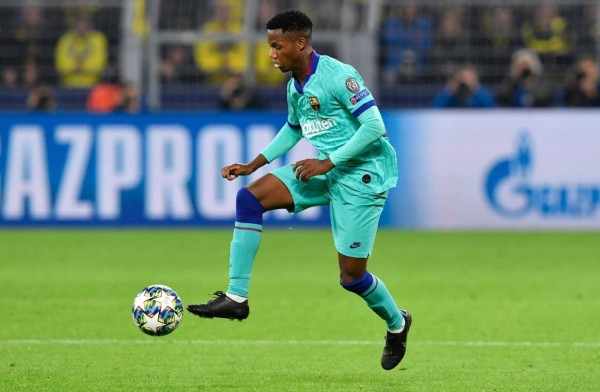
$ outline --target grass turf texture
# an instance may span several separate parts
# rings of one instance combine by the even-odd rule
[[[335,251],[328,231],[266,229],[251,283],[251,317],[242,323],[225,320],[204,320],[185,314],[181,326],[171,335],[159,338],[146,336],[135,328],[130,311],[134,295],[144,286],[158,282],[175,288],[185,304],[209,300],[208,292],[226,288],[230,230],[82,231],[0,230],[0,285],[3,295],[3,322],[0,331],[0,390],[99,391],[162,390],[203,391],[597,391],[600,381],[600,233],[419,233],[380,231],[369,269],[383,279],[399,303],[413,313],[414,321],[406,358],[395,371],[385,372],[378,365],[386,327],[359,298],[339,288]]]

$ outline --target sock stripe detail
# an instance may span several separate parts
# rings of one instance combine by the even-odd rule
[[[241,230],[253,231],[257,232],[262,233],[262,230],[260,229],[250,227],[234,226],[234,229]]]
[[[367,292],[361,295],[362,298],[365,298],[372,294],[377,288],[378,286],[379,281],[377,277],[375,276],[373,276],[375,283],[374,282],[372,289]]]
[[[373,276],[369,272],[365,272],[363,276],[356,280],[348,283],[340,282],[343,288],[356,294],[361,295],[372,287],[373,283]]]
[[[241,188],[236,195],[236,221],[241,222],[262,225],[263,221],[263,214],[265,210],[256,197],[246,188]]]

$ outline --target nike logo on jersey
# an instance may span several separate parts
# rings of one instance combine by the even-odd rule
[[[353,249],[357,248],[361,246],[361,242],[355,242],[349,246],[351,247],[349,248]]]

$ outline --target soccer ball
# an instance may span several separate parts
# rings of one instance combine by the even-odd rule
[[[155,284],[144,288],[135,297],[132,308],[133,320],[137,327],[143,332],[152,336],[163,336],[169,334],[175,330],[181,321],[183,314],[183,305],[181,300],[177,293],[168,286]]]

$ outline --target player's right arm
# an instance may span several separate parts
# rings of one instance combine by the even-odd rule
[[[234,180],[239,176],[243,176],[250,175],[261,167],[268,163],[267,159],[260,153],[254,160],[247,164],[243,164],[237,163],[223,167],[221,170],[222,177],[230,181]]]
[[[248,164],[241,164],[237,163],[223,167],[221,170],[222,177],[230,181],[240,176],[250,175],[263,166],[282,156],[297,144],[302,137],[301,128],[297,119],[295,106],[290,102],[289,93],[292,85],[290,81],[288,84],[288,119],[286,123],[280,130],[272,141],[261,152],[261,153]]]
[[[287,121],[272,141],[261,153],[266,158],[269,163],[285,154],[297,144],[302,137],[302,133],[296,110],[297,101],[292,96],[293,83],[291,79],[287,86],[287,102],[288,110]]]
[[[221,170],[222,177],[231,181],[239,176],[243,176],[251,174],[258,169],[283,155],[296,145],[302,137],[289,123],[286,123],[267,147],[255,158],[249,164],[241,164],[237,163],[223,167]]]
[[[302,137],[301,133],[299,132],[300,126],[295,126],[287,122],[281,129],[276,136],[267,147],[265,147],[261,153],[267,160],[269,163],[285,154],[297,144]]]

